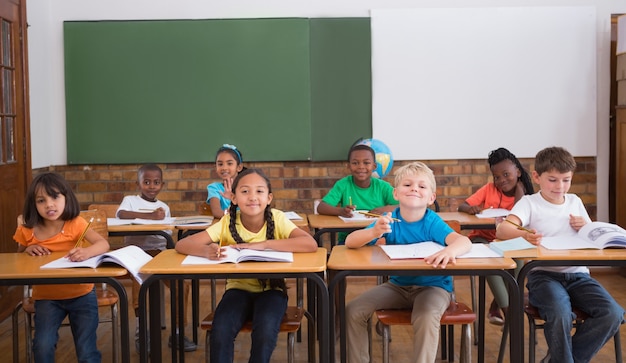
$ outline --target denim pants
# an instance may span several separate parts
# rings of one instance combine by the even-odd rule
[[[228,289],[224,294],[215,311],[212,331],[210,337],[210,358],[212,363],[232,363],[234,359],[234,341],[244,323],[248,320],[252,321],[251,345],[249,362],[269,362],[275,348],[281,323],[287,307],[287,295],[279,290],[270,290],[259,293],[253,293],[238,289]]]
[[[528,276],[527,287],[529,291],[529,302],[537,308],[541,316],[545,321],[544,331],[552,362],[576,363],[590,362],[594,356],[603,346],[618,330],[623,320],[624,310],[602,286],[587,273],[563,273],[534,270]],[[572,337],[571,332],[575,316],[572,312],[572,305],[590,315],[577,329]]]
[[[54,363],[56,346],[59,337],[58,330],[66,316],[68,316],[75,346],[78,362],[85,363],[101,362],[101,354],[97,347],[97,329],[99,322],[97,299],[95,289],[84,295],[76,298],[61,300],[35,300],[35,331],[33,343],[33,355],[36,363]]]

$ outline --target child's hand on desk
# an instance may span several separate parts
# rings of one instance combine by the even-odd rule
[[[438,268],[445,269],[448,263],[453,265],[456,264],[456,259],[454,255],[450,252],[448,248],[444,248],[444,249],[432,255],[425,258],[424,261],[428,264],[433,266],[433,268]]]
[[[23,251],[32,256],[40,256],[47,255],[51,254],[51,251],[45,247],[38,245],[30,245],[32,246],[25,247],[27,248]]]
[[[91,257],[92,257],[86,250],[85,248],[77,247],[79,248],[75,248],[71,249],[65,257],[69,259],[70,261],[77,262],[85,260]]]
[[[535,232],[533,233],[529,232],[525,232],[525,233],[522,237],[528,241],[530,243],[534,245],[540,245],[543,235],[532,228],[530,231]]]

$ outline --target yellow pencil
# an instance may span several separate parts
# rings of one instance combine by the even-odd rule
[[[377,214],[368,212],[364,212],[360,211],[359,213],[360,213],[367,216],[376,217],[384,217],[381,215]],[[401,222],[401,220],[396,218],[391,218],[392,220],[397,222]]]
[[[350,195],[349,200],[349,206],[352,206],[352,198]]]
[[[80,236],[75,245],[74,248],[77,248],[82,247],[82,240],[83,240],[85,235],[90,227],[94,219],[93,216],[88,223],[88,224],[83,232]]]
[[[504,220],[518,228],[517,229],[525,231],[532,234],[534,232],[519,225],[507,219]]]

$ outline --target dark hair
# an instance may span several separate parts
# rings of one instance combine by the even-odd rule
[[[574,172],[576,168],[576,162],[573,156],[564,148],[555,146],[546,148],[538,152],[535,159],[535,171],[540,175],[545,172],[552,170],[555,170],[561,173]]]
[[[520,171],[520,176],[519,178],[524,186],[525,194],[529,195],[534,193],[534,188],[529,174],[523,167],[521,163],[513,153],[504,148],[500,148],[491,151],[488,156],[488,161],[490,168],[499,163],[505,160],[509,160],[513,162]]]
[[[217,150],[215,159],[217,160],[217,156],[223,152],[226,152],[232,155],[235,160],[237,161],[237,165],[242,164],[243,160],[241,151],[238,150],[236,146],[229,144],[224,144]]]
[[[374,150],[369,146],[365,144],[361,143],[364,139],[359,139],[353,144],[349,150],[347,159],[349,163],[350,161],[351,155],[353,151],[362,150],[369,151],[372,155],[373,160],[376,161],[376,154]]]
[[[43,224],[44,217],[40,216],[37,210],[36,200],[38,192],[43,189],[45,193],[55,198],[60,194],[65,197],[65,207],[60,219],[66,221],[71,220],[79,216],[80,208],[78,201],[68,182],[59,174],[52,172],[46,172],[36,176],[31,183],[27,191],[23,211],[24,227],[32,228],[36,225]]]
[[[161,179],[163,175],[162,169],[157,165],[155,164],[145,164],[138,169],[138,179],[141,183],[141,179],[144,173],[148,171],[158,171],[161,175]]]
[[[232,193],[235,194],[235,191],[240,180],[244,177],[251,174],[256,174],[262,177],[266,182],[268,189],[268,193],[272,193],[271,184],[269,178],[263,173],[261,169],[252,168],[248,168],[239,173],[232,183]],[[239,234],[236,229],[236,215],[238,206],[231,202],[229,209],[230,222],[229,220],[229,231],[236,243],[246,243]],[[266,231],[266,240],[275,239],[275,225],[270,205],[267,205],[264,212],[264,218],[267,224]],[[284,279],[269,279],[271,289],[281,289],[286,295],[287,288]],[[259,279],[260,284],[264,287],[266,286],[266,280]]]

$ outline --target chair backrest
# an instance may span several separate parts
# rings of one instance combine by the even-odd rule
[[[119,204],[92,204],[88,206],[88,210],[101,210],[105,212],[107,218],[116,218],[116,214],[118,207],[119,209]]]
[[[198,212],[200,215],[213,216],[211,209],[209,204],[204,201],[198,204]]]
[[[105,211],[98,209],[91,209],[93,210],[81,211],[80,214],[87,222],[93,217],[94,219],[90,227],[92,229],[98,233],[107,240],[108,236],[108,231],[107,216]]]

